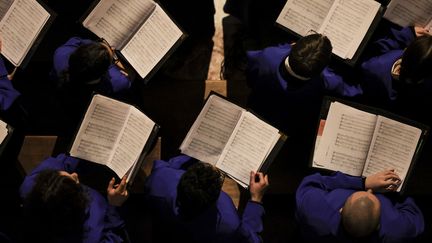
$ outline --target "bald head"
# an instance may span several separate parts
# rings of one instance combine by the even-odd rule
[[[356,237],[365,237],[369,235],[378,228],[380,220],[380,203],[377,197],[373,195],[371,191],[366,192],[364,191],[353,193],[346,201],[341,213],[342,219],[342,224],[344,228],[351,236]]]

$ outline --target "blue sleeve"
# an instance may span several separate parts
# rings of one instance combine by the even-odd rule
[[[323,176],[318,173],[305,177],[298,189],[296,193],[306,193],[310,190],[318,189],[327,192],[337,189],[345,189],[360,190],[364,190],[363,186],[362,177],[352,176],[340,172],[336,172],[330,176]]]
[[[167,167],[175,169],[180,169],[182,165],[191,160],[192,158],[186,155],[181,155],[172,158],[169,160],[168,161],[158,160],[155,161],[153,166],[153,170],[164,167]]]
[[[347,97],[353,97],[359,95],[363,93],[362,89],[359,84],[355,85],[351,85],[347,83],[344,81],[342,76],[338,74],[333,70],[329,68],[325,68],[322,73],[321,75],[324,82],[325,88],[327,90],[335,93],[342,96]]]
[[[264,207],[260,203],[249,201],[246,206],[245,211],[244,209],[242,220],[242,224],[240,229],[241,231],[241,235],[246,238],[245,241],[248,242],[262,242],[262,239],[259,234],[263,231],[263,221],[262,219],[265,213]]]
[[[125,224],[123,220],[120,216],[116,207],[109,205],[106,212],[104,222],[105,220],[105,225],[103,238],[100,242],[107,243],[113,243],[122,242],[125,240],[118,234],[121,232],[126,232],[125,229]]]
[[[397,203],[393,206],[384,204],[381,205],[383,217],[387,218],[382,220],[382,228],[379,232],[383,234],[384,242],[393,242],[391,243],[400,242],[409,242],[413,239],[420,235],[424,230],[424,218],[422,213],[412,198],[406,198],[403,202]]]
[[[268,47],[262,50],[248,51],[247,54],[247,63],[246,76],[249,87],[253,87],[262,80],[266,80],[266,76],[276,77],[275,76],[274,72],[279,72],[279,66],[286,56],[288,56],[291,51],[291,44],[281,44],[283,45]]]
[[[78,165],[79,159],[71,157],[64,154],[60,154],[56,157],[51,157],[45,160],[39,165],[34,169],[32,170],[30,174],[25,177],[23,182],[20,188],[20,195],[24,198],[32,189],[36,179],[39,174],[43,171],[49,169],[61,171],[65,171],[69,173],[73,173]]]
[[[385,53],[391,50],[395,50],[402,49],[406,48],[416,37],[413,27],[408,26],[410,27],[406,27],[399,30],[391,28],[391,35],[385,38],[379,40],[374,43],[378,46],[378,50],[382,53],[380,54]]]
[[[113,93],[116,93],[127,90],[130,88],[131,84],[127,76],[125,75],[121,72],[119,67],[112,63],[108,70],[108,74],[109,76],[108,78],[112,88]]]
[[[0,56],[0,111],[5,111],[9,109],[10,107],[18,97],[20,94],[13,86],[11,81],[7,78],[8,73],[5,66],[3,59]]]

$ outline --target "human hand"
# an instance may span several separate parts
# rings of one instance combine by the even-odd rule
[[[367,177],[365,181],[365,189],[367,190],[371,189],[374,192],[389,192],[396,191],[396,190],[399,186],[401,184],[401,180],[398,175],[394,172],[394,169],[390,170],[386,170]]]
[[[13,73],[8,74],[7,77],[10,81],[11,80],[13,79],[15,74],[17,70],[17,67],[15,67],[13,71],[11,72]]]
[[[416,37],[418,37],[426,35],[430,35],[430,33],[428,29],[418,26],[415,26],[414,29]]]
[[[129,195],[127,190],[126,187],[126,176],[124,176],[119,184],[114,185],[115,181],[115,178],[112,178],[109,183],[107,190],[107,196],[109,204],[115,206],[120,206],[125,202]]]
[[[252,171],[251,170],[250,177],[249,189],[251,196],[251,200],[257,202],[261,202],[265,192],[269,185],[268,178],[268,176],[260,172],[256,173]]]

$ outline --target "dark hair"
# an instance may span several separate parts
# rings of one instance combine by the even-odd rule
[[[69,79],[73,82],[83,84],[87,84],[92,81],[96,80],[102,77],[107,71],[112,62],[112,58],[106,46],[98,42],[94,42],[94,43],[83,45],[79,47],[70,55],[69,60],[69,71],[68,69]]]
[[[191,166],[182,176],[177,187],[177,202],[181,216],[187,219],[193,218],[215,204],[220,194],[223,182],[222,174],[213,166],[207,163],[202,162],[198,162]]]
[[[346,202],[343,208],[341,216],[343,228],[351,237],[358,238],[362,238],[367,237],[373,233],[378,227],[380,220],[380,214],[376,204],[374,204],[372,200],[366,196],[362,196],[354,201],[350,197]]]
[[[86,217],[86,209],[88,201],[87,196],[82,187],[69,177],[60,175],[59,171],[53,170],[44,170],[37,177],[34,186],[23,202],[24,230],[28,232],[22,238],[31,237],[32,241],[39,242],[81,242],[84,231],[84,225]]]
[[[289,55],[289,64],[292,70],[297,74],[304,77],[312,77],[320,74],[325,67],[329,64],[331,56],[332,50],[332,46],[330,40],[326,36],[319,34],[313,34],[300,38],[292,48],[291,52]]]
[[[404,52],[402,59],[399,79],[403,82],[407,84],[417,84],[422,82],[426,78],[431,78],[432,60],[432,36],[426,35],[418,38],[411,43]]]

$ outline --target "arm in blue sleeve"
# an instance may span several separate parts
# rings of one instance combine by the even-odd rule
[[[361,95],[363,92],[361,87],[360,84],[355,85],[351,85],[347,83],[344,81],[342,76],[338,74],[333,70],[329,68],[325,68],[322,73],[321,76],[324,82],[325,88],[329,91],[334,92],[339,95],[341,95],[347,97],[353,97],[359,95]]]
[[[403,28],[400,30],[395,29],[391,29],[391,36],[381,39],[375,42],[375,43],[378,47],[378,48],[381,53],[385,53],[391,50],[395,50],[402,49],[406,48],[416,37],[414,30],[412,26],[408,26],[408,27]]]
[[[20,94],[13,86],[11,81],[7,78],[8,73],[5,66],[3,59],[0,56],[0,111],[5,111],[9,109]]]
[[[122,218],[121,218],[117,207],[109,205],[106,212],[104,222],[105,220],[103,239],[102,237],[101,242],[106,243],[110,243],[123,242],[124,240],[121,234],[125,234],[126,233],[125,228],[125,224]]]
[[[265,213],[264,207],[260,203],[249,201],[247,204],[243,214],[242,220],[242,224],[240,227],[240,234],[244,237],[246,242],[262,242],[262,239],[259,234],[263,231],[263,217]]]
[[[402,203],[396,203],[393,207],[385,205],[382,205],[382,210],[391,210],[385,214],[391,215],[391,221],[388,225],[388,229],[381,229],[386,231],[384,237],[387,239],[383,242],[405,242],[418,236],[424,231],[424,218],[422,213],[412,198],[406,198]]]
[[[130,89],[131,83],[126,75],[122,73],[120,69],[117,65],[113,64],[112,63],[108,70],[108,74],[109,76],[108,78],[112,88],[113,93],[116,93]]]

